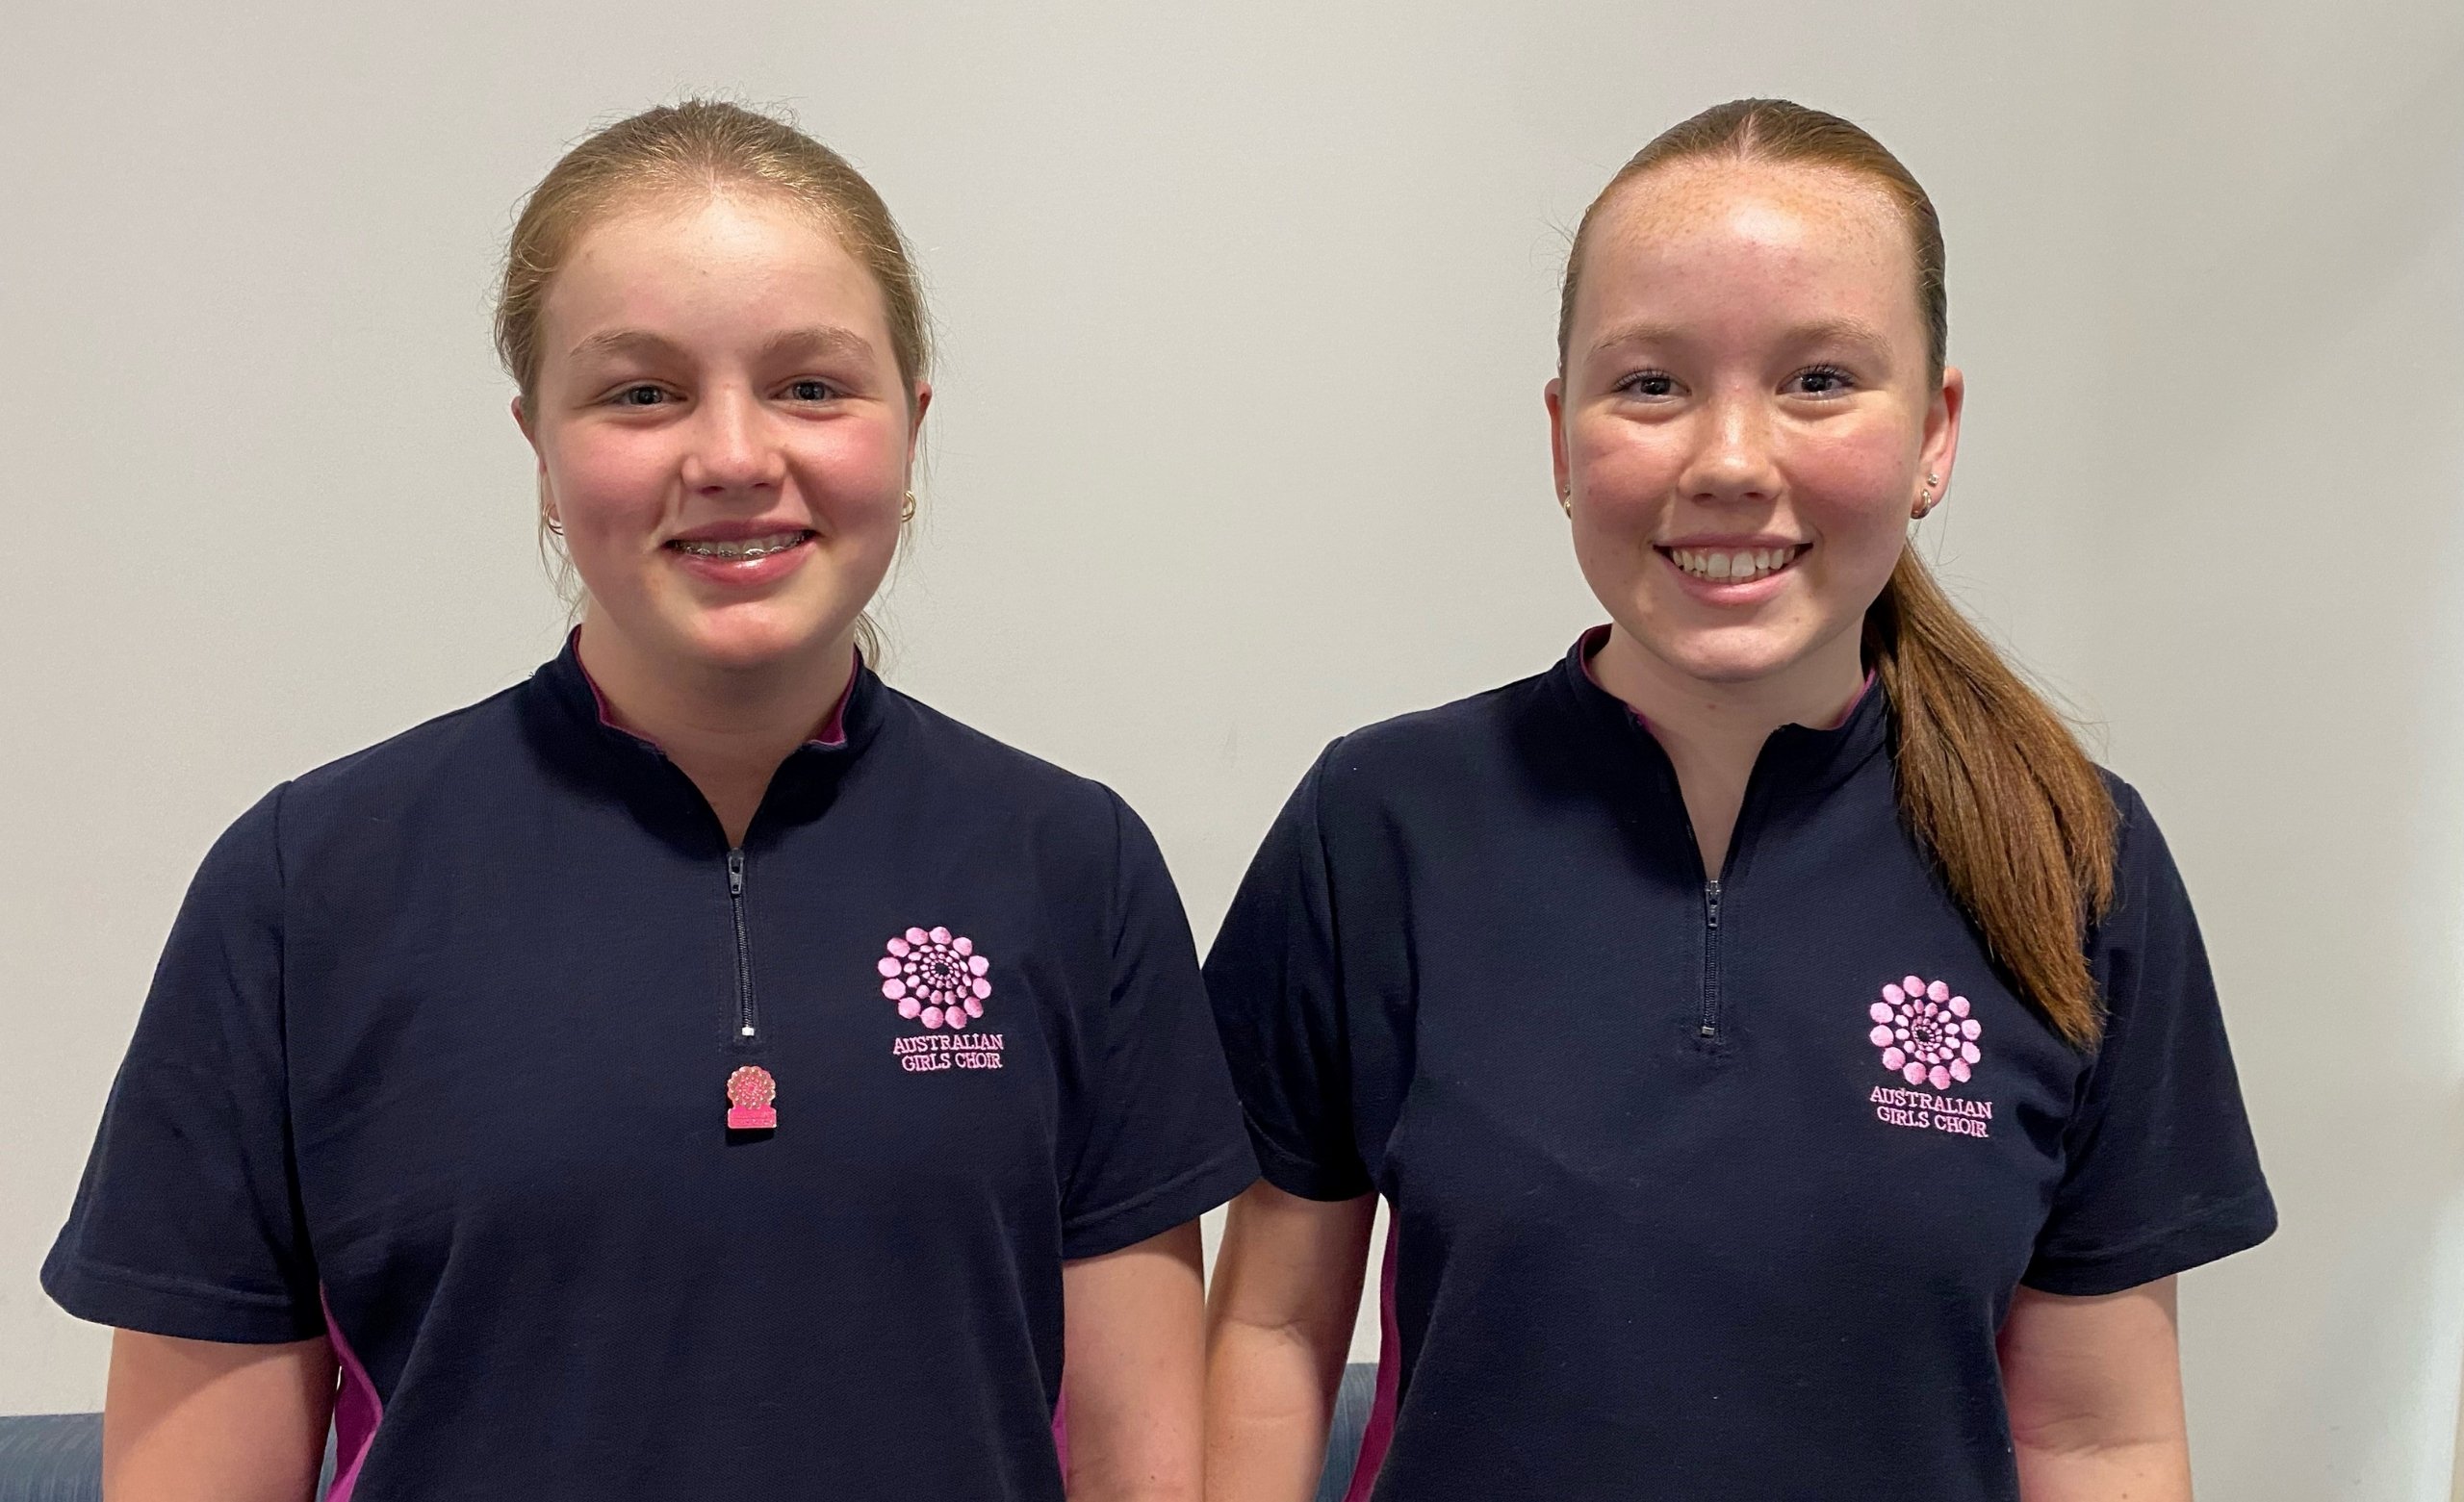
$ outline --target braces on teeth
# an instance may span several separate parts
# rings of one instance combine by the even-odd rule
[[[762,539],[744,544],[711,541],[678,540],[670,545],[691,555],[729,560],[757,559],[798,547],[811,535],[808,532],[799,532],[782,538]]]

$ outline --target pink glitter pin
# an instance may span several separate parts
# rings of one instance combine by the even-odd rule
[[[746,1065],[738,1068],[728,1078],[726,1089],[731,1105],[726,1123],[730,1130],[775,1130],[778,1115],[773,1106],[776,1096],[775,1080],[767,1070],[757,1065]]]

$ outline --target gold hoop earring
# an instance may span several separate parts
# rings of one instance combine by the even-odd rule
[[[911,522],[916,514],[917,503],[914,492],[911,489],[905,492],[901,520],[902,524]]]
[[[543,522],[548,530],[552,534],[560,538],[565,535],[565,529],[560,521],[552,515],[543,514]]]
[[[1570,490],[1560,491],[1560,499],[1561,509],[1569,518],[1571,515],[1571,504]]]

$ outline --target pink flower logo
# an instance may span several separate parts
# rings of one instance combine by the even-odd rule
[[[896,1003],[900,1017],[920,1021],[926,1029],[962,1030],[981,1015],[992,989],[987,977],[990,964],[966,936],[954,936],[948,929],[937,926],[929,930],[913,927],[887,941],[886,955],[877,962],[884,996]]]
[[[1912,1084],[1929,1084],[1939,1092],[1954,1082],[1966,1082],[1981,1056],[1976,1041],[1982,1032],[1967,998],[1953,995],[1945,982],[1909,976],[1896,984],[1886,984],[1868,1012],[1874,1024],[1867,1037],[1882,1053],[1882,1064]]]

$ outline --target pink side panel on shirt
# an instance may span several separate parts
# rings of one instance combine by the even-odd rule
[[[1397,1328],[1395,1290],[1399,1233],[1390,1211],[1389,1230],[1380,1277],[1380,1352],[1371,1413],[1364,1428],[1360,1447],[1345,1502],[1368,1502],[1390,1446],[1397,1417],[1401,1352]]]
[[[333,1411],[338,1471],[325,1502],[349,1502],[358,1476],[382,1418],[382,1402],[364,1366],[344,1337],[321,1287],[320,1294],[326,1321],[328,1340],[338,1360],[341,1375]]]

